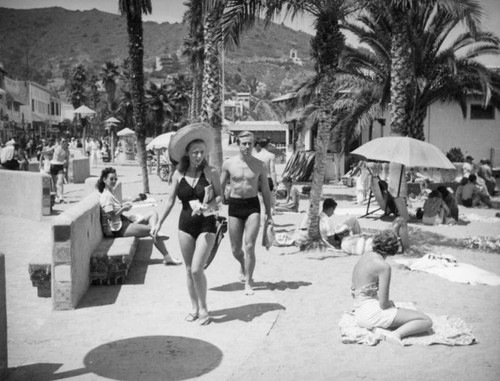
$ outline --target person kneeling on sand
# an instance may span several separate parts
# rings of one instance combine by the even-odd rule
[[[116,185],[117,178],[116,169],[109,167],[103,170],[100,177],[97,182],[97,189],[101,194],[100,198],[101,212],[101,222],[103,230],[103,234],[107,237],[146,237],[151,234],[151,231],[158,221],[158,214],[154,210],[143,216],[130,214],[126,216],[123,214],[132,208],[132,202],[146,199],[144,194],[122,204],[118,201],[113,192]],[[178,265],[180,262],[172,258],[165,247],[163,237],[152,235],[153,242],[164,258],[163,264],[168,265]]]
[[[298,212],[300,200],[300,192],[297,187],[293,186],[293,182],[291,177],[285,176],[282,180],[283,185],[285,186],[286,192],[286,198],[284,203],[276,203],[275,211],[282,212]]]
[[[361,327],[369,329],[375,329],[375,333],[384,337],[387,342],[403,345],[401,338],[426,332],[432,327],[432,320],[426,315],[417,311],[395,307],[394,302],[390,300],[389,295],[391,276],[391,267],[385,260],[387,256],[396,254],[399,244],[397,235],[391,230],[384,230],[373,237],[372,250],[365,252],[358,261],[353,270],[351,293],[354,300],[354,315],[356,323]]]

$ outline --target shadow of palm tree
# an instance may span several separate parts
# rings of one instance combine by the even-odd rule
[[[278,290],[280,291],[284,291],[288,289],[298,289],[298,288],[311,285],[313,283],[301,281],[281,281],[279,282],[254,282],[253,287],[255,291],[262,290],[266,289],[272,291]],[[244,283],[240,282],[234,282],[228,284],[212,288],[209,290],[216,291],[228,292],[239,291],[244,291]]]
[[[210,315],[214,323],[223,323],[231,321],[238,320],[245,322],[250,322],[257,317],[261,316],[268,312],[279,310],[285,310],[285,307],[280,304],[276,303],[255,303],[237,307],[218,310],[214,311],[210,311]]]
[[[463,248],[463,239],[451,238],[444,235],[416,228],[409,227],[410,250],[404,255],[408,257],[419,257],[433,250],[433,246],[441,246],[459,248]]]

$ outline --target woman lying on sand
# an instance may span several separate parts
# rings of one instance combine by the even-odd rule
[[[384,230],[376,235],[373,239],[373,250],[365,252],[358,261],[353,271],[351,292],[354,299],[355,320],[359,326],[369,329],[376,329],[375,332],[383,336],[389,342],[403,345],[401,339],[408,336],[426,332],[432,327],[432,320],[425,314],[412,310],[396,308],[393,301],[389,300],[389,292],[391,276],[391,267],[384,259],[389,255],[394,255],[399,248],[398,238],[393,230]]]

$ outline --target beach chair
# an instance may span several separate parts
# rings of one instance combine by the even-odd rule
[[[387,184],[378,177],[372,177],[370,187],[370,195],[369,195],[366,213],[362,216],[360,218],[366,217],[380,210],[384,212],[383,216],[391,214],[402,217],[407,221],[409,220],[409,216],[406,204],[404,198],[400,197],[394,197],[388,190]],[[370,207],[372,198],[372,196],[380,207],[370,211]]]

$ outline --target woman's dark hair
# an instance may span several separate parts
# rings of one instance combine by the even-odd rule
[[[181,173],[185,173],[189,167],[190,162],[187,153],[192,145],[196,143],[202,143],[206,145],[203,139],[196,139],[192,141],[186,146],[186,155],[182,156],[177,166],[177,170]],[[207,165],[208,167],[208,162],[206,158],[207,152],[205,152],[205,156],[202,162],[199,167],[199,169],[203,170]]]
[[[108,177],[108,175],[112,173],[116,174],[116,170],[115,169],[111,167],[106,167],[108,168],[103,169],[101,173],[101,175],[97,182],[96,186],[99,192],[102,193],[105,188],[106,184],[105,186],[104,180]]]
[[[440,194],[439,190],[434,190],[429,194],[429,198],[440,198],[442,199],[443,197],[441,193]]]
[[[449,194],[449,193],[448,189],[444,186],[439,186],[437,189],[441,194],[443,198],[446,198]]]
[[[399,241],[398,237],[394,231],[390,230],[384,230],[376,235],[373,239],[372,248],[374,251],[383,255],[392,255],[396,254],[399,248]]]

